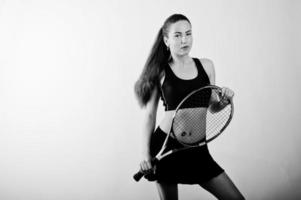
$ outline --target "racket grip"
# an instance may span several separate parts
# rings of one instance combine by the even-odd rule
[[[139,171],[135,174],[133,176],[134,180],[138,182],[145,174],[144,172],[140,170],[141,171]],[[158,159],[156,158],[152,158],[150,162],[151,162],[152,166],[154,166],[158,161]]]
[[[141,171],[138,172],[133,176],[134,180],[138,182],[144,175],[145,174]]]

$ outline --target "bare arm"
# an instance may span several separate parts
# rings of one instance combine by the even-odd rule
[[[209,111],[212,113],[218,112],[223,109],[229,104],[229,100],[225,98],[219,99],[221,98],[217,96],[215,95],[217,94],[213,94],[212,96],[216,96],[216,97],[211,98],[209,106]]]
[[[150,139],[155,127],[156,123],[156,117],[158,105],[159,97],[159,93],[157,88],[156,87],[152,93],[151,97],[145,108],[144,119],[143,124],[142,131],[144,135],[143,138],[143,153],[144,159],[149,160],[150,158]]]
[[[220,97],[213,93],[211,96],[209,104],[209,109],[211,113],[217,112],[223,109],[229,102],[227,98],[220,99]],[[207,74],[209,78],[210,82],[211,85],[215,85],[215,70],[213,62],[209,59],[202,59],[201,61]],[[224,91],[225,89],[223,88],[222,96],[224,95],[225,91]]]

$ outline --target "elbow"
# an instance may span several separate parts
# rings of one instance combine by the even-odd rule
[[[215,101],[216,102],[211,102],[208,108],[211,113],[213,113],[213,114],[218,112],[220,108],[220,106],[219,102]]]
[[[208,108],[210,113],[214,114],[215,113],[217,112],[217,109],[212,106],[208,106],[210,107]]]

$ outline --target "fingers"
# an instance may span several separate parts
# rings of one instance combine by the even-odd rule
[[[140,165],[140,170],[145,174],[151,173],[153,169],[152,170],[152,166],[150,162],[151,161],[147,161],[145,160],[141,162]]]
[[[230,89],[226,87],[223,87],[222,90],[222,94],[221,95],[223,99],[232,99],[234,95],[234,92]]]
[[[150,161],[145,160],[140,163],[140,170],[143,174],[145,179],[147,179],[149,181],[153,181],[157,180],[156,173],[155,175],[156,167],[154,166],[152,166]]]

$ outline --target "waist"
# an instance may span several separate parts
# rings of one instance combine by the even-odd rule
[[[169,133],[170,130],[172,125],[173,118],[175,114],[175,110],[169,110],[164,112],[164,115],[162,119],[159,124],[159,128],[166,133]],[[207,110],[207,108],[205,107],[203,107],[199,108],[192,108],[197,110],[200,116],[205,116],[203,117],[198,117],[201,119],[206,119],[205,114],[206,116]],[[179,114],[179,113],[180,112],[176,113]],[[201,125],[201,122],[200,123]]]

